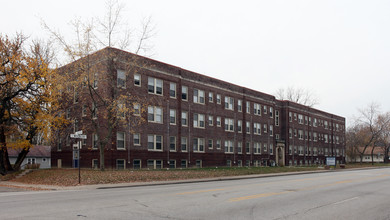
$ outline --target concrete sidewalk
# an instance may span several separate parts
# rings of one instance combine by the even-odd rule
[[[217,181],[223,181],[245,179],[261,178],[292,175],[309,174],[327,172],[334,172],[352,170],[374,169],[387,168],[389,167],[369,167],[365,168],[355,168],[347,169],[327,170],[305,171],[277,173],[263,174],[236,176],[219,177],[211,178],[194,179],[178,180],[166,181],[144,182],[116,183],[110,184],[85,185],[67,186],[41,185],[29,184],[25,184],[16,182],[8,181],[0,181],[0,187],[7,187],[11,188],[13,187],[28,190],[40,191],[41,190],[85,190],[104,189],[121,188],[132,187],[149,186],[153,186],[173,184],[178,184],[195,183]]]

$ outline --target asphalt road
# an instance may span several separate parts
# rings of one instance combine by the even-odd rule
[[[104,189],[64,191],[25,192],[8,192],[0,193],[0,219],[123,219],[317,219],[390,219],[390,168],[334,172],[237,180],[152,186]]]

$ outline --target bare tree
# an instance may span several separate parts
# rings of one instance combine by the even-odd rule
[[[58,32],[44,24],[45,29],[47,29],[62,48],[73,63],[64,67],[64,72],[70,74],[63,74],[63,90],[69,94],[63,97],[76,97],[83,103],[87,103],[89,119],[87,124],[89,124],[97,138],[97,142],[100,158],[100,169],[104,171],[105,167],[104,161],[105,153],[111,143],[113,132],[117,126],[131,125],[130,131],[145,120],[141,117],[129,117],[134,115],[134,105],[137,104],[139,108],[137,111],[143,112],[146,107],[145,99],[141,100],[128,92],[124,93],[122,86],[118,86],[117,76],[113,74],[105,74],[101,71],[102,66],[96,63],[96,58],[92,53],[102,47],[107,47],[103,55],[105,59],[104,67],[111,73],[117,69],[116,62],[120,58],[112,47],[120,47],[120,49],[129,49],[131,46],[130,38],[136,42],[133,47],[136,54],[147,51],[149,47],[145,46],[150,40],[153,34],[153,27],[150,17],[142,26],[139,37],[132,32],[121,16],[125,5],[115,1],[111,0],[106,3],[107,12],[103,18],[90,19],[85,22],[78,19],[72,22],[75,34],[75,38],[72,42],[66,39]],[[132,59],[127,59],[123,70],[124,78],[127,79],[138,71],[138,67],[142,65],[137,62],[137,56],[132,56]],[[70,108],[66,103],[73,104],[72,100],[63,100],[64,109]],[[97,85],[104,82],[110,89],[104,90]],[[69,127],[67,131],[58,131],[59,133],[70,132]],[[98,117],[103,120],[95,120]]]
[[[287,89],[281,88],[277,90],[275,95],[278,99],[283,100],[287,100],[307,106],[312,107],[313,107],[318,104],[319,104],[318,99],[310,90],[303,88],[288,87]]]

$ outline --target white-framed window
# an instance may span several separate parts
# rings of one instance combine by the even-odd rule
[[[209,126],[213,126],[213,117],[214,116],[210,115],[208,117],[208,124]]]
[[[253,104],[254,108],[254,114],[257,115],[261,115],[261,105],[257,103],[255,103]]]
[[[242,100],[238,99],[237,104],[237,108],[238,112],[242,112]]]
[[[163,110],[161,107],[153,106],[148,106],[148,122],[162,123],[163,121],[163,116],[162,118]]]
[[[187,168],[187,160],[183,159],[185,160],[181,160],[181,168]]]
[[[270,136],[273,136],[273,125],[270,125],[269,128],[269,132]]]
[[[142,166],[141,161],[140,159],[134,159],[133,162],[133,169],[141,169]]]
[[[250,154],[251,153],[250,148],[250,142],[246,142],[245,149],[246,154]]]
[[[162,95],[163,91],[163,80],[154,78],[155,77],[148,77],[148,92],[153,94]]]
[[[268,132],[268,125],[267,124],[263,124],[263,132],[266,133]]]
[[[257,135],[261,135],[261,124],[259,123],[253,123],[253,133]]]
[[[308,125],[308,116],[305,116],[305,125]]]
[[[224,123],[225,127],[225,131],[234,131],[234,119],[226,118],[225,119],[225,125]]]
[[[176,124],[176,110],[174,109],[170,109],[170,124],[174,124],[172,125]]]
[[[141,145],[141,140],[140,142],[141,138],[140,140],[140,134],[138,133],[134,133],[133,136],[133,143],[136,147],[137,146]]]
[[[83,104],[82,107],[82,117],[88,116],[87,115],[87,108],[86,104]]]
[[[181,120],[182,126],[188,126],[188,113],[183,111],[181,114]]]
[[[163,149],[163,137],[162,135],[158,135],[148,134],[148,150],[153,151],[162,151]]]
[[[226,96],[225,97],[225,109],[232,110],[234,110],[234,98]]]
[[[169,150],[172,151],[176,151],[176,137],[174,136],[170,136],[169,139]]]
[[[318,139],[317,134],[316,132],[313,132],[313,141],[316,142],[317,142]]]
[[[233,147],[233,141],[231,140],[225,140],[225,146],[224,144],[225,152],[226,153],[232,153],[234,152]]]
[[[237,123],[237,130],[240,134],[242,131],[242,120],[238,120]]]
[[[219,94],[216,95],[217,104],[221,104],[221,95]]]
[[[216,141],[216,149],[220,150],[221,148],[221,141],[222,140],[218,139]]]
[[[98,88],[98,73],[94,73],[93,88],[96,89]]]
[[[134,74],[134,85],[137,86],[141,86],[141,75],[139,74]]]
[[[204,114],[202,114],[194,113],[193,116],[193,127],[196,128],[205,128],[205,118]]]
[[[208,141],[208,149],[213,149],[213,141],[214,140],[210,139]]]
[[[294,116],[294,120],[297,121],[297,113],[294,113],[293,116]]]
[[[328,134],[325,134],[324,137],[324,142],[327,143],[328,143]]]
[[[92,136],[93,137],[92,140],[92,149],[98,149],[98,136],[95,132]]]
[[[301,140],[303,140],[303,130],[298,130],[298,138]]]
[[[219,116],[217,116],[216,123],[217,127],[221,127],[221,117]]]
[[[187,137],[181,137],[181,151],[183,152],[187,152]]]
[[[182,93],[181,91],[182,100],[186,100],[187,102],[188,98],[188,87],[186,86],[182,86]]]
[[[139,116],[140,116],[140,104],[136,103],[134,103],[133,106],[133,114]]]
[[[36,158],[27,158],[27,164],[36,164]]]
[[[171,98],[176,98],[176,83],[170,82],[170,86],[169,95]]]
[[[248,101],[246,101],[246,113],[250,113],[250,102]]]
[[[269,152],[271,156],[273,153],[273,145],[271,142],[269,146]]]
[[[209,92],[208,95],[208,100],[211,104],[213,101],[213,92]]]
[[[117,70],[117,87],[120,88],[126,88],[126,78],[125,71],[123,70]]]
[[[246,133],[249,134],[250,134],[250,122],[248,121],[246,121]]]
[[[254,142],[254,154],[261,154],[261,143],[257,142]]]
[[[289,137],[291,140],[292,136],[292,128],[289,128]]]
[[[202,168],[203,164],[202,165],[202,160],[196,160],[196,168]]]
[[[268,109],[267,106],[264,105],[263,108],[263,113],[266,114],[267,114]]]
[[[125,133],[123,132],[117,132],[117,143],[116,145],[117,149],[125,149]]]
[[[176,168],[176,160],[169,160],[169,168],[174,169]]]
[[[92,118],[95,119],[97,118],[98,112],[98,108],[96,104],[97,103],[92,103]]]
[[[232,161],[231,160],[227,160],[226,162],[226,166],[229,167],[233,166],[232,165]]]
[[[289,112],[289,122],[292,122],[292,112]]]
[[[193,152],[204,152],[204,148],[205,140],[204,138],[194,138],[193,141]]]
[[[124,170],[126,168],[125,165],[125,160],[123,159],[117,159],[116,162],[116,169],[119,170]]]
[[[125,118],[125,110],[126,112],[125,104],[124,104],[121,102],[120,101],[117,105],[117,117],[123,119]]]
[[[195,103],[204,104],[205,102],[205,92],[203,90],[195,89],[194,88],[193,98],[193,102]]]
[[[264,143],[263,146],[263,152],[267,152],[268,151],[268,147],[267,143]]]
[[[147,160],[147,167],[150,169],[162,169],[163,167],[163,161],[161,160]]]
[[[313,127],[317,127],[318,122],[316,118],[314,118],[313,125]]]
[[[279,126],[279,111],[277,110],[275,110],[275,126]]]
[[[299,124],[303,124],[304,123],[303,119],[303,115],[299,114],[298,115],[298,122]]]
[[[242,154],[242,143],[243,142],[239,141],[237,143],[237,152],[238,154]]]
[[[98,164],[98,159],[92,159],[92,168],[94,169],[98,169],[99,165]]]
[[[269,107],[269,112],[270,118],[273,118],[273,107]]]

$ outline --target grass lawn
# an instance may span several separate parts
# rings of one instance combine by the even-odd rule
[[[312,166],[310,167],[258,167],[226,168],[228,167],[214,168],[188,169],[178,169],[146,170],[111,170],[103,171],[88,169],[81,169],[81,184],[85,185],[96,184],[135,182],[167,181],[172,180],[179,180],[203,178],[234,176],[257,174],[276,173],[285,172],[308,171],[322,170],[323,168]],[[78,169],[43,169],[41,170],[36,170],[20,178],[11,180],[17,182],[31,184],[56,185],[59,186],[73,186],[78,184]],[[372,165],[365,164],[361,165],[357,164],[349,165],[348,163],[347,168],[352,168],[367,167]]]

